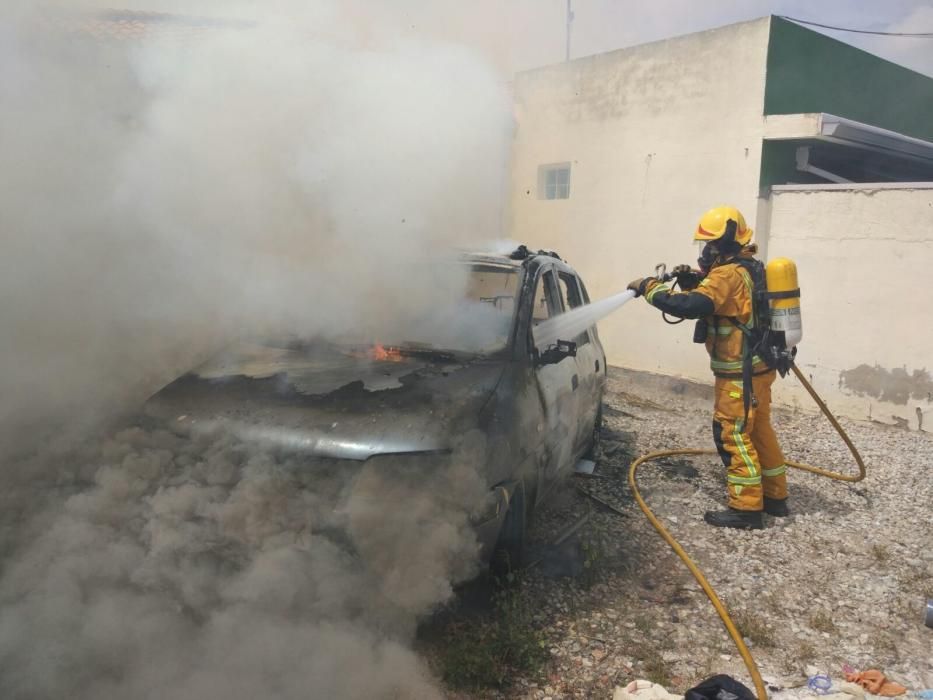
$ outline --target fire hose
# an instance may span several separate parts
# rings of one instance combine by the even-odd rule
[[[655,529],[685,564],[711,602],[735,644],[753,681],[758,699],[767,700],[768,696],[761,674],[743,638],[724,605],[700,569],[674,537],[667,530],[651,510],[640,493],[637,483],[637,473],[640,466],[647,462],[671,456],[717,455],[717,451],[706,449],[672,449],[652,452],[639,457],[632,462],[628,474],[628,481],[638,505]],[[865,478],[866,468],[860,454],[844,429],[812,386],[795,364],[790,364],[791,368],[798,379],[847,446],[859,468],[858,475],[841,474],[816,466],[788,461],[787,466],[839,481],[858,482]]]

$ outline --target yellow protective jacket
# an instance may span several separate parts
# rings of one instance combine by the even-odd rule
[[[741,378],[743,355],[746,339],[741,329],[734,323],[733,318],[748,327],[754,322],[752,301],[754,285],[750,275],[741,265],[735,262],[726,261],[714,266],[696,289],[674,293],[667,284],[654,281],[647,286],[645,297],[648,302],[668,314],[683,318],[705,318],[707,327],[706,347],[710,357],[710,367],[716,377]],[[753,374],[760,374],[770,370],[760,357],[754,356],[753,361]],[[752,258],[756,249],[748,247],[737,256]]]

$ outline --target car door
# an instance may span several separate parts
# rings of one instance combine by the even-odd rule
[[[579,381],[577,360],[572,356],[566,356],[557,362],[535,366],[534,372],[542,411],[543,425],[539,427],[544,437],[546,457],[541,477],[546,490],[573,459],[578,442],[578,397]],[[558,279],[552,266],[546,266],[541,269],[536,283],[531,321],[531,343],[535,343],[533,327],[564,311],[558,287]],[[548,348],[535,346],[537,353],[542,353]]]
[[[605,372],[605,358],[595,335],[595,327],[584,330],[575,337],[566,339],[576,343],[577,349],[576,359],[578,379],[577,400],[578,420],[574,446],[577,451],[582,451],[590,442],[601,398]],[[568,310],[580,307],[585,303],[584,290],[577,276],[571,272],[561,269],[557,274],[559,291],[564,308]]]

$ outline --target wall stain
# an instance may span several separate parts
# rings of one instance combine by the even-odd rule
[[[908,372],[906,368],[896,368],[891,370],[878,366],[863,364],[855,368],[840,372],[839,386],[857,395],[873,397],[883,401],[906,406],[909,399],[929,401],[933,395],[933,379],[925,368]]]

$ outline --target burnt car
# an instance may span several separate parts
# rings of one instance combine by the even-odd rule
[[[452,262],[462,274],[463,319],[454,324],[469,331],[459,340],[454,334],[434,343],[416,340],[374,344],[280,339],[240,344],[164,388],[146,403],[144,414],[179,431],[224,430],[249,443],[293,454],[306,460],[307,469],[346,470],[349,474],[365,465],[391,470],[402,464],[432,465],[459,451],[479,475],[484,489],[471,509],[471,524],[486,562],[494,558],[513,566],[520,562],[528,519],[555,484],[594,448],[601,419],[601,402],[606,383],[606,360],[595,325],[544,347],[536,344],[536,326],[590,301],[580,276],[554,253],[529,251],[522,246],[510,255],[464,254]]]

